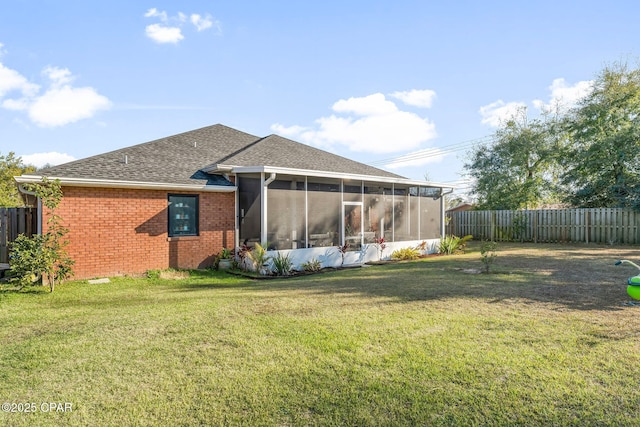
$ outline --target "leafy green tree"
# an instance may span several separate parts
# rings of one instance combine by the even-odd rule
[[[0,207],[18,207],[25,206],[19,192],[13,177],[34,172],[36,167],[31,166],[27,166],[23,164],[21,157],[16,157],[14,152],[9,152],[9,155],[4,156],[0,154]]]
[[[640,69],[632,69],[625,63],[618,63],[607,67],[597,76],[591,93],[581,101],[565,120],[570,139],[570,145],[563,163],[566,169],[563,180],[569,191],[566,200],[573,205],[583,207],[631,207],[640,210]]]
[[[473,179],[471,193],[477,197],[479,209],[493,209],[491,210],[533,208],[557,200],[558,174],[556,158],[561,140],[557,136],[556,119],[549,117],[532,120],[527,120],[527,112],[524,108],[495,132],[493,142],[483,144],[473,149],[465,167],[468,176]]]
[[[47,209],[47,231],[42,234],[27,237],[21,233],[11,246],[11,272],[15,276],[15,280],[21,287],[32,283],[41,278],[50,286],[50,291],[54,291],[56,281],[61,281],[71,276],[74,262],[68,255],[64,248],[69,243],[64,239],[69,230],[63,226],[61,217],[56,214],[55,210],[58,206],[63,195],[59,180],[48,180],[45,176],[41,183],[25,185],[26,189],[34,192],[42,201],[43,208]]]

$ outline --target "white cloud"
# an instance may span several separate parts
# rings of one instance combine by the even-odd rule
[[[332,110],[339,113],[352,113],[361,116],[374,116],[396,113],[398,110],[397,106],[391,101],[386,100],[385,96],[380,93],[373,94],[363,97],[352,97],[346,100],[339,100],[332,106]]]
[[[15,70],[11,70],[0,63],[0,97],[15,91],[20,92],[20,97],[3,99],[0,105],[4,109],[14,111],[26,111],[32,122],[39,126],[46,127],[60,126],[93,116],[100,110],[109,108],[111,103],[107,98],[97,93],[95,89],[88,87],[75,88],[70,85],[74,79],[69,69],[49,66],[43,69],[42,73],[49,81],[49,86],[43,94],[39,94],[40,86],[30,82]]]
[[[144,17],[155,17],[159,18],[162,22],[166,22],[168,21],[168,17],[165,11],[160,12],[155,8],[151,8],[145,13]]]
[[[280,135],[285,137],[292,138],[296,137],[308,131],[309,129],[302,126],[294,125],[289,127],[276,123],[271,126],[271,130]]]
[[[30,119],[39,126],[44,127],[54,127],[61,126],[94,116],[98,111],[109,108],[111,103],[107,98],[99,94],[92,87],[73,88],[70,86],[66,85],[61,87],[53,87],[48,90],[41,96],[37,97],[29,107],[28,112]]]
[[[183,24],[188,21],[194,25],[195,29],[199,32],[206,30],[215,26],[220,33],[220,25],[219,21],[215,21],[210,14],[203,15],[194,13],[189,16],[182,12],[178,12],[176,16],[170,16],[164,11],[160,11],[155,8],[150,8],[144,15],[145,18],[155,18],[159,19],[161,23],[150,24],[145,27],[145,33],[151,40],[161,44],[167,43],[176,44],[184,39],[185,37],[182,31]]]
[[[76,160],[73,156],[65,153],[51,152],[47,152],[45,153],[37,153],[26,155],[19,156],[22,158],[24,164],[31,165],[39,168],[44,166],[48,164],[52,166]]]
[[[564,78],[558,78],[553,80],[552,84],[548,88],[550,93],[549,102],[547,103],[539,99],[532,100],[531,104],[542,113],[546,113],[556,111],[561,114],[576,106],[580,100],[589,94],[593,89],[593,81],[580,81],[573,85],[568,85]],[[502,99],[479,108],[482,119],[482,123],[494,127],[499,127],[514,116],[521,110],[527,108],[527,104],[523,102],[513,102],[505,103]]]
[[[198,14],[192,14],[190,18],[191,22],[196,28],[199,32],[207,29],[212,27],[214,23],[212,17],[208,15],[204,17]]]
[[[431,108],[433,101],[436,97],[435,91],[431,90],[414,90],[409,91],[395,92],[389,95],[397,99],[399,99],[404,103],[408,105],[424,108]]]
[[[354,97],[344,100],[337,101],[332,107],[334,114],[316,119],[316,126],[312,128],[295,125],[289,127],[278,124],[270,126],[273,131],[285,136],[298,139],[303,142],[325,148],[331,148],[337,146],[343,146],[352,151],[376,153],[388,153],[419,149],[422,144],[436,136],[435,125],[427,119],[413,113],[399,110],[395,103],[386,99],[383,94],[377,93],[363,97]]]
[[[560,112],[564,112],[576,106],[580,100],[589,94],[593,89],[593,81],[580,81],[569,87],[564,78],[558,78],[553,80],[552,84],[548,88],[550,92],[550,100],[548,104],[543,101],[538,99],[533,101],[534,107],[544,112],[552,111],[557,109]]]
[[[180,27],[171,27],[163,26],[160,24],[152,24],[147,26],[145,30],[147,37],[148,37],[157,43],[171,43],[175,44],[184,39]]]
[[[61,68],[50,66],[46,66],[42,73],[50,80],[53,87],[58,87],[69,84],[74,80],[74,78],[69,70],[65,68]]]
[[[499,127],[505,122],[514,117],[521,109],[526,108],[526,104],[522,102],[512,102],[506,103],[502,100],[497,101],[479,108],[479,112],[482,117],[482,123],[494,127]]]
[[[6,109],[16,111],[20,111],[27,110],[29,107],[30,100],[24,97],[19,99],[7,99],[2,102],[2,107]]]
[[[0,62],[0,98],[13,91],[18,91],[27,96],[32,95],[38,91],[39,87],[38,85],[30,83],[26,78],[16,71],[6,67]]]

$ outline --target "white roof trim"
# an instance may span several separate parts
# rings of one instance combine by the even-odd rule
[[[205,173],[226,172],[231,172],[233,168],[233,166],[224,165],[218,164],[214,164],[207,167],[201,169],[201,171],[205,172]]]
[[[84,187],[119,188],[132,189],[142,189],[183,191],[216,192],[234,192],[238,188],[234,186],[202,185],[165,183],[142,182],[134,181],[121,181],[115,180],[93,179],[67,178],[63,177],[47,176],[49,180],[59,180],[63,186]],[[29,183],[38,183],[42,181],[42,176],[34,175],[21,175],[13,178],[20,184]]]
[[[322,171],[287,168],[266,166],[260,166],[242,167],[238,166],[216,165],[220,168],[227,170],[231,169],[232,173],[240,174],[245,173],[272,173],[290,175],[307,176],[342,179],[353,180],[359,180],[371,182],[392,183],[405,185],[456,189],[458,186],[448,184],[426,181],[420,181],[403,178],[398,178],[378,176]]]

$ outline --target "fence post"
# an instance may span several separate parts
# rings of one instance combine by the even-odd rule
[[[589,243],[590,225],[590,212],[588,209],[585,213],[585,239],[587,244]]]
[[[496,211],[491,211],[490,216],[490,240],[492,241],[496,241],[495,228],[496,224]]]
[[[8,263],[8,252],[7,245],[8,241],[7,226],[8,221],[7,218],[7,208],[0,208],[0,263]]]

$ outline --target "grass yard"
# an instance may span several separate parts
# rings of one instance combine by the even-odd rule
[[[118,278],[107,284],[68,283],[58,286],[55,293],[0,291],[0,403],[15,403],[14,411],[29,405],[33,413],[0,412],[0,426],[195,425],[640,425],[640,307],[626,306],[625,278],[637,274],[631,267],[614,267],[616,258],[640,259],[640,248],[616,246],[501,244],[493,274],[470,274],[469,269],[482,269],[477,242],[468,253],[282,280],[255,281],[223,274],[196,272],[185,280]],[[65,404],[71,405],[71,412],[62,412]]]

